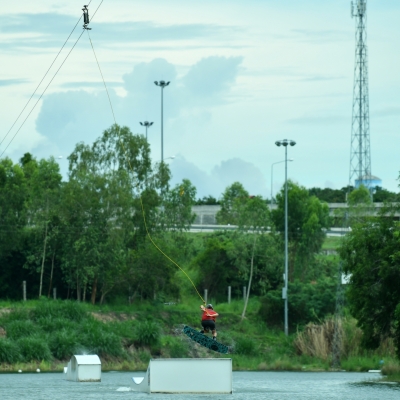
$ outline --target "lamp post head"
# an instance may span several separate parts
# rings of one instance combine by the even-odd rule
[[[170,81],[166,82],[163,80],[159,81],[158,83],[158,81],[154,81],[154,82],[156,85],[161,87],[162,89],[170,84]]]
[[[283,140],[277,141],[275,143],[278,147],[281,146],[287,147],[288,145],[293,146],[297,145],[296,144],[296,142],[292,140],[284,139]]]
[[[147,127],[151,127],[149,126],[153,125],[153,122],[151,122],[145,121],[144,123],[140,122],[140,125]]]

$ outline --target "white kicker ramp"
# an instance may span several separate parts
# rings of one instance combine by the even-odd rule
[[[219,359],[151,359],[146,373],[144,377],[136,377],[132,378],[133,382],[132,390],[140,392],[155,393],[207,393],[232,394],[232,360],[228,358],[223,358]]]
[[[66,368],[64,366],[64,372],[66,375],[66,379],[70,381],[83,382],[101,382],[101,361],[97,355],[73,355]]]

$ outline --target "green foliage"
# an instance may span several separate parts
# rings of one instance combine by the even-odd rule
[[[374,203],[395,202],[399,202],[400,200],[400,193],[391,192],[379,186],[374,187],[373,195],[373,199]]]
[[[293,329],[298,325],[304,325],[310,322],[317,322],[335,311],[336,293],[336,280],[326,278],[312,283],[304,284],[298,281],[289,284],[288,292],[289,296],[289,313],[288,318],[290,327]],[[262,301],[259,313],[263,320],[267,321],[268,326],[279,327],[283,326],[284,303],[281,290],[271,291],[262,299]]]
[[[6,324],[7,338],[17,340],[20,338],[31,336],[37,334],[39,331],[38,327],[30,320],[24,320],[18,321],[17,319]]]
[[[15,321],[29,320],[30,318],[28,309],[20,307],[14,307],[16,306],[12,307],[9,313],[5,314],[1,317],[0,321],[4,321],[4,323]]]
[[[51,352],[48,345],[47,337],[39,336],[31,336],[27,337],[23,337],[16,342],[20,350],[22,358],[25,362],[34,361],[38,361],[42,360],[47,361],[51,360],[52,356]]]
[[[88,351],[93,354],[97,354],[101,356],[109,355],[116,356],[122,356],[123,352],[121,344],[121,339],[115,334],[111,332],[108,332],[105,330],[98,329],[90,332],[86,332],[82,337],[80,341],[84,348],[89,350]]]
[[[322,203],[316,196],[310,196],[307,189],[288,180],[288,228],[289,250],[289,280],[300,279],[304,281],[308,273],[309,268],[313,265],[315,256],[320,251],[326,235],[324,230],[330,226],[329,210],[326,203]],[[272,211],[272,219],[276,228],[283,237],[285,233],[285,191],[283,187],[281,191],[277,196],[277,200],[278,208]]]
[[[130,270],[129,281],[131,285],[137,287],[142,299],[154,299],[155,294],[159,297],[166,296],[175,300],[179,297],[179,292],[177,284],[175,280],[175,274],[178,268],[168,260],[150,241],[145,241],[138,250],[130,252],[129,264]],[[157,246],[161,249],[172,258],[176,252],[172,247],[163,237],[157,236]]]
[[[394,211],[388,208],[378,217],[355,225],[352,230],[346,237],[340,250],[340,255],[344,262],[344,270],[346,274],[351,274],[350,284],[347,292],[350,311],[358,321],[358,326],[363,330],[363,343],[367,348],[376,349],[386,337],[393,337],[399,346],[398,338],[400,334],[399,328],[397,323],[396,310],[400,301],[400,255],[399,250],[400,227],[390,214]]]
[[[255,341],[252,339],[248,337],[242,337],[244,336],[237,338],[235,344],[234,348],[234,352],[237,354],[250,356],[255,355],[257,351],[257,347]]]
[[[163,211],[163,216],[162,220],[166,228],[180,231],[184,230],[188,230],[195,219],[195,215],[192,211],[192,207],[195,203],[196,189],[188,179],[184,179],[181,184],[177,184],[174,188],[168,191],[165,196]]]
[[[80,322],[86,316],[86,312],[83,304],[74,301],[70,301],[47,301],[39,302],[38,304],[32,312],[32,316],[35,320],[39,320],[43,318],[50,318],[55,319],[59,318],[66,319],[76,322]]]
[[[201,272],[199,286],[208,289],[209,296],[219,300],[226,298],[226,291],[228,286],[237,287],[243,286],[243,280],[239,276],[238,270],[229,254],[233,247],[233,243],[231,239],[231,234],[218,232],[205,238],[205,245],[204,251],[199,254],[193,262]]]
[[[163,354],[165,353],[167,357],[176,358],[186,358],[189,350],[188,343],[187,341],[183,341],[181,338],[172,336],[161,336],[161,346],[163,350]]]
[[[205,196],[201,199],[198,199],[195,203],[195,205],[219,205],[220,203],[217,199],[210,195],[209,196]]]
[[[79,329],[74,330],[72,329],[61,329],[61,330],[53,332],[50,338],[49,343],[49,347],[54,357],[60,360],[65,360],[70,358],[74,353],[75,355],[77,351],[81,346],[79,342]]]
[[[121,342],[121,338],[111,330],[109,326],[92,318],[87,318],[82,324],[79,330],[79,336],[77,340],[81,343],[84,349],[90,353],[94,354],[103,355],[122,356],[123,352]]]
[[[135,342],[140,346],[149,346],[156,345],[160,342],[161,334],[160,329],[157,323],[148,320],[141,322],[137,323],[135,330],[135,335],[136,339]]]
[[[234,182],[231,186],[227,187],[225,191],[222,196],[221,202],[221,208],[216,215],[216,219],[218,224],[224,224],[239,225],[239,220],[241,213],[242,208],[244,207],[247,202],[249,198],[249,194],[244,188],[242,184],[238,182]]]
[[[371,195],[369,191],[365,186],[361,185],[359,188],[355,189],[349,194],[348,198],[348,202],[349,206],[353,207],[363,205],[363,206],[367,205],[371,205],[372,203]]]
[[[323,188],[323,189],[315,187],[311,188],[309,191],[310,196],[314,196],[318,198],[321,202],[322,201],[329,203],[345,203],[346,201],[346,195],[351,188],[352,190],[352,187],[344,187],[340,189]]]
[[[59,318],[57,317],[48,316],[46,317],[41,317],[37,319],[36,320],[37,325],[40,327],[43,332],[55,332],[60,331],[64,329],[72,329],[77,326],[77,322],[68,318],[68,317]]]
[[[1,339],[0,337],[0,363],[4,363],[13,364],[18,362],[22,359],[21,358],[18,346],[14,341],[7,339]]]
[[[396,307],[395,311],[394,320],[394,324],[395,336],[394,340],[397,352],[397,355],[400,360],[400,302]]]

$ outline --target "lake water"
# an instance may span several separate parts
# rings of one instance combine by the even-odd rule
[[[181,395],[151,394],[151,398],[171,400],[177,398],[188,399],[222,399],[231,398],[237,400],[287,400],[337,399],[366,400],[373,399],[400,400],[400,384],[379,383],[380,374],[367,373],[325,372],[318,373],[302,372],[233,372],[233,395]],[[30,399],[35,400],[63,399],[67,400],[84,399],[149,399],[149,394],[130,391],[131,380],[132,376],[144,376],[144,372],[102,372],[102,383],[81,383],[66,381],[63,373],[36,373],[0,374],[0,400]],[[202,378],[207,379],[207,370]]]

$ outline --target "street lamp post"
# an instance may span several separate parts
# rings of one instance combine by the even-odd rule
[[[283,161],[276,162],[271,164],[271,192],[270,196],[271,202],[271,206],[273,203],[273,167],[276,163],[277,164],[285,162],[285,160],[281,160]],[[288,159],[287,161],[295,161],[292,159]]]
[[[148,133],[147,133],[149,126],[150,128],[153,124],[153,122],[151,122],[145,121],[144,123],[140,122],[140,125],[145,126],[146,130],[146,142],[148,139]]]
[[[161,162],[163,162],[163,92],[164,88],[170,84],[170,81],[166,82],[162,80],[161,81],[157,81],[153,82],[158,86],[161,87]]]
[[[285,335],[288,336],[288,206],[287,183],[287,147],[288,145],[292,146],[296,145],[296,141],[285,139],[284,140],[276,141],[275,143],[278,147],[283,146],[285,147],[285,285],[282,293],[282,297],[285,301],[284,317],[285,331]]]

